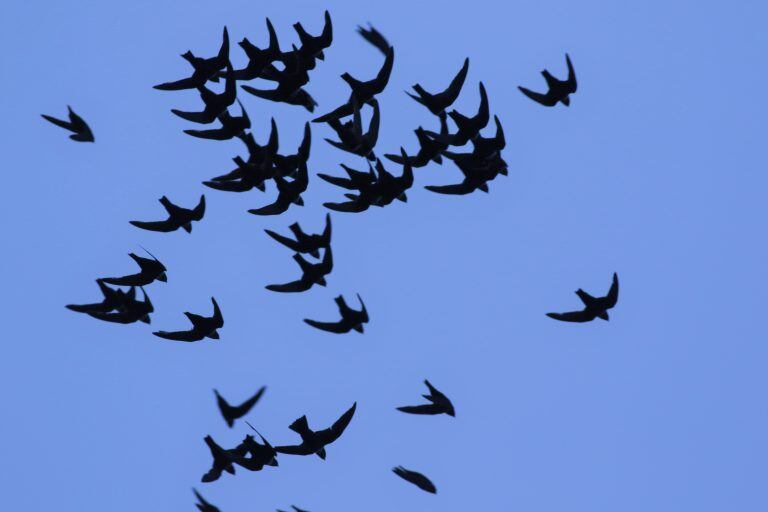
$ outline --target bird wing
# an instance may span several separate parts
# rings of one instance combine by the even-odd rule
[[[163,83],[155,86],[152,88],[159,90],[172,91],[189,89],[193,89],[200,85],[200,78],[193,76],[175,81]]]
[[[250,213],[256,215],[260,215],[264,216],[269,215],[277,215],[283,213],[288,210],[291,203],[285,200],[279,195],[277,199],[274,203],[257,209],[251,209],[247,211]]]
[[[297,445],[277,446],[274,448],[276,452],[284,454],[297,455],[310,455],[314,452],[303,443],[301,445]]]
[[[312,283],[307,281],[302,278],[298,280],[291,282],[283,284],[275,284],[266,286],[266,289],[277,292],[290,293],[301,292],[309,290],[311,287]]]
[[[435,415],[443,413],[443,409],[436,405],[432,403],[429,404],[426,404],[414,406],[407,406],[397,407],[397,411],[398,410],[405,413],[421,415]]]
[[[444,108],[449,107],[457,98],[464,84],[469,68],[469,58],[466,58],[461,69],[452,80],[446,90],[440,93],[441,99],[444,103]]]
[[[359,213],[367,210],[371,205],[365,201],[358,200],[354,200],[341,203],[333,203],[329,202],[323,203],[325,207],[333,211],[341,212],[354,213]]]
[[[340,418],[333,423],[329,430],[330,434],[328,438],[327,445],[339,438],[350,423],[353,416],[356,410],[356,401]]]
[[[607,302],[606,309],[613,308],[616,304],[618,300],[619,289],[619,285],[617,273],[614,273],[613,276],[612,284],[606,297]]]
[[[107,322],[125,324],[132,323],[136,321],[135,317],[124,314],[126,313],[116,312],[112,313],[96,312],[87,312],[90,316]]]
[[[177,230],[180,226],[171,218],[161,221],[153,221],[149,222],[141,221],[129,221],[130,224],[141,229],[158,232],[171,232]]]
[[[159,331],[153,332],[154,335],[167,340],[190,342],[200,341],[204,338],[195,328],[185,331],[174,331],[170,332],[166,331]]]
[[[275,240],[279,243],[287,247],[295,252],[299,252],[299,246],[298,242],[290,238],[286,237],[268,229],[265,229],[265,231],[271,238]]]
[[[572,63],[568,54],[566,52],[566,61],[568,69],[568,74],[567,83],[571,91],[571,93],[575,93],[577,89],[577,82],[575,72]]]
[[[389,43],[383,35],[369,23],[368,27],[367,29],[361,26],[357,26],[357,32],[368,42],[380,51],[386,56],[388,52],[390,45]]]
[[[188,121],[197,123],[202,124],[208,124],[212,122],[216,119],[215,113],[210,109],[207,106],[203,111],[199,112],[191,112],[183,111],[176,109],[172,109],[171,112],[179,117]]]
[[[224,323],[223,315],[219,306],[217,302],[214,297],[211,297],[213,308],[213,315],[212,319],[215,321],[219,328],[223,327]]]
[[[227,128],[223,127],[217,129],[201,130],[185,129],[184,133],[197,138],[212,140],[218,140],[220,141],[232,139],[234,137],[234,133]]]
[[[463,182],[458,184],[445,185],[441,186],[425,186],[425,189],[429,190],[436,193],[448,195],[466,195],[471,193],[476,189],[467,182]]]
[[[266,386],[263,386],[251,397],[240,405],[233,407],[234,411],[233,415],[238,418],[243,416],[247,414],[251,409],[260,399],[266,390]]]
[[[304,319],[304,322],[309,325],[320,330],[332,333],[341,334],[349,332],[350,328],[343,320],[339,322],[321,322],[309,319]]]
[[[202,220],[205,212],[206,207],[206,203],[205,196],[201,195],[199,202],[192,211],[192,219],[198,221]]]
[[[583,310],[579,311],[570,312],[562,313],[547,313],[547,316],[556,320],[567,322],[574,322],[579,323],[588,322],[594,319],[594,315],[590,314],[587,310]]]
[[[521,86],[517,88],[525,95],[532,100],[545,106],[553,107],[558,102],[551,96],[549,92],[546,94],[542,94],[531,90]]]
[[[41,117],[55,125],[66,129],[74,132],[74,128],[72,123],[49,116],[42,113]]]

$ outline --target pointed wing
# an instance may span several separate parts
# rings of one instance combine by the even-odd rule
[[[304,292],[311,288],[312,283],[308,281],[303,279],[299,279],[299,280],[283,284],[275,284],[266,286],[266,289],[277,292],[288,293]]]
[[[443,412],[442,408],[432,403],[428,404],[413,406],[408,406],[398,407],[397,410],[406,413],[410,414],[425,415],[437,415]]]
[[[208,124],[214,121],[216,117],[207,108],[201,112],[191,112],[181,111],[177,109],[172,109],[171,112],[179,117],[188,121],[197,123],[202,124]]]
[[[150,231],[159,232],[171,232],[177,230],[180,226],[170,218],[163,221],[146,222],[142,221],[129,221],[130,224],[138,228]]]
[[[176,341],[191,342],[199,341],[203,339],[203,336],[195,329],[184,331],[175,331],[171,332],[165,331],[160,331],[152,332],[156,336],[168,340]]]
[[[104,321],[114,323],[127,324],[136,322],[137,320],[134,316],[130,316],[120,312],[109,313],[97,312],[87,312],[89,316]]]
[[[238,406],[234,407],[235,416],[239,418],[247,414],[260,399],[266,390],[266,386],[263,386],[250,398]]]
[[[619,289],[619,285],[617,273],[614,273],[613,276],[612,284],[606,297],[606,309],[613,308],[616,304],[618,300]]]
[[[169,91],[173,91],[189,89],[193,89],[201,85],[199,77],[192,76],[187,78],[182,79],[172,82],[168,82],[156,85],[152,88],[159,90]]]
[[[192,211],[192,219],[198,221],[202,220],[204,216],[205,211],[206,207],[206,203],[205,196],[202,194],[198,204]]]
[[[276,452],[284,454],[297,455],[310,455],[314,453],[312,450],[302,443],[301,445],[297,445],[277,446],[274,448]]]
[[[212,319],[215,321],[219,328],[223,327],[224,323],[223,315],[219,306],[216,300],[212,297],[211,299],[214,311]]]
[[[519,85],[518,89],[525,95],[532,100],[540,104],[550,107],[554,106],[557,102],[549,93],[545,94],[537,93]]]
[[[382,54],[387,55],[390,45],[389,43],[383,35],[369,23],[367,29],[361,26],[357,26],[357,32],[368,42],[380,51]]]
[[[42,113],[41,117],[55,125],[60,127],[71,131],[75,131],[73,125],[69,122],[55,118],[54,117],[43,114]]]
[[[217,128],[219,129],[199,130],[187,129],[183,132],[191,136],[203,139],[212,140],[218,140],[220,141],[232,139],[234,137],[234,133],[226,128]]]
[[[429,190],[436,193],[448,195],[466,195],[472,193],[475,189],[472,185],[467,182],[463,182],[459,184],[446,185],[440,186],[425,186],[425,189]]]
[[[547,313],[547,316],[556,320],[567,322],[572,322],[581,323],[588,322],[594,320],[594,315],[590,314],[585,310],[581,310],[583,311],[578,311],[562,313]]]
[[[304,319],[305,323],[315,328],[326,332],[340,334],[346,333],[350,331],[349,325],[348,327],[343,320],[338,322],[321,322],[309,319]]]
[[[349,424],[356,410],[356,402],[330,427],[330,435],[328,439],[327,444],[329,444],[339,438],[342,434]]]
[[[466,58],[461,69],[452,80],[446,90],[441,93],[441,99],[444,103],[444,108],[449,107],[457,98],[464,84],[469,68],[469,58]]]
[[[568,72],[567,84],[571,92],[571,93],[575,93],[577,89],[577,82],[575,72],[572,63],[568,54],[566,52],[566,60]]]
[[[298,242],[290,238],[286,237],[268,229],[265,229],[265,231],[271,238],[275,240],[279,243],[287,247],[295,252],[299,252],[299,246]]]
[[[370,207],[370,203],[357,199],[359,200],[355,200],[342,203],[333,203],[329,202],[323,203],[325,207],[333,211],[341,212],[354,213],[360,213],[366,210]]]

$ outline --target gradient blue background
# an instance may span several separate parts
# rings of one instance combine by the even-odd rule
[[[1,360],[4,510],[193,510],[193,484],[225,512],[282,509],[293,503],[315,512],[417,510],[517,510],[530,512],[767,511],[768,423],[765,322],[766,294],[766,61],[765,2],[476,1],[454,9],[441,2],[386,2],[363,6],[346,2],[142,2],[5,2],[0,8],[3,133],[2,265],[4,354]],[[459,180],[453,166],[420,168],[409,202],[357,215],[334,215],[335,268],[326,288],[295,296],[264,291],[265,284],[290,280],[298,273],[290,252],[263,234],[265,226],[282,232],[297,219],[310,231],[322,228],[323,202],[341,197],[339,190],[313,177],[304,207],[275,218],[252,217],[245,210],[270,202],[275,192],[235,195],[204,189],[200,181],[231,169],[230,158],[243,151],[240,143],[196,140],[181,132],[192,125],[170,114],[170,108],[195,109],[201,104],[195,92],[161,93],[150,86],[189,74],[181,53],[214,54],[224,24],[231,30],[234,63],[246,62],[235,42],[246,36],[259,45],[266,43],[265,16],[271,17],[285,49],[298,40],[290,25],[297,20],[317,34],[326,6],[334,16],[335,40],[308,87],[324,112],[349,94],[338,74],[371,77],[382,57],[354,33],[355,25],[371,20],[397,48],[395,70],[382,100],[381,152],[415,148],[414,127],[435,121],[402,91],[419,80],[430,91],[444,86],[468,55],[472,65],[458,109],[475,111],[481,79],[507,131],[510,176],[493,181],[490,194],[444,198],[421,188]],[[233,446],[247,431],[242,425],[228,431],[215,406],[213,386],[237,403],[264,384],[270,389],[248,418],[276,444],[296,440],[286,426],[304,412],[314,426],[325,427],[357,399],[359,413],[325,460],[281,456],[279,468],[198,483],[210,460],[203,435]],[[148,288],[157,310],[151,328],[185,327],[184,310],[207,314],[214,294],[226,315],[221,340],[188,345],[159,341],[147,325],[113,326],[64,310],[64,304],[98,298],[94,278],[133,271],[127,252],[149,247],[169,268],[169,282]],[[577,306],[576,287],[603,294],[616,270],[623,292],[609,324],[563,325],[543,315]],[[300,319],[335,317],[334,295],[361,292],[373,316],[366,335],[335,336],[311,330]],[[189,206],[205,191],[209,211],[192,233],[155,234],[135,229],[127,221],[161,217],[160,195]],[[566,50],[572,56],[581,85],[570,108],[545,109],[523,98],[516,85],[542,89],[541,68],[562,76]],[[258,140],[265,140],[271,115],[278,119],[283,150],[295,150],[307,113],[242,94]],[[393,408],[418,401],[425,376],[454,400],[458,418],[405,416]],[[92,145],[74,143],[38,114],[64,115],[68,102],[92,124],[97,141]],[[339,173],[338,163],[361,164],[321,142],[330,130],[314,125],[311,171]],[[389,473],[398,464],[427,473],[440,489],[437,497],[423,493]]]

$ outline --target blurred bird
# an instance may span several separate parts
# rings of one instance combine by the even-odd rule
[[[197,138],[220,141],[227,140],[242,134],[247,130],[251,128],[251,121],[241,102],[237,100],[241,110],[241,116],[233,116],[226,110],[219,114],[218,118],[222,126],[220,128],[205,130],[199,130],[187,129],[183,132]]]
[[[357,32],[368,42],[376,48],[383,54],[386,56],[391,46],[385,37],[369,23],[367,29],[361,26],[357,26]]]
[[[451,106],[457,98],[462,88],[468,72],[470,59],[466,58],[462,67],[444,91],[432,94],[426,91],[422,86],[417,83],[413,87],[417,94],[415,95],[409,92],[406,92],[410,97],[427,108],[433,114],[439,116],[445,113],[447,108]]]
[[[415,485],[421,489],[432,494],[436,494],[437,490],[434,484],[424,475],[414,471],[408,470],[401,466],[392,469],[396,475],[409,482]]]
[[[46,120],[57,126],[58,126],[74,133],[68,137],[71,139],[80,142],[94,142],[95,140],[93,133],[87,123],[68,106],[68,113],[69,121],[65,121],[48,115],[42,114],[41,116]]]
[[[566,106],[570,106],[570,95],[576,92],[577,88],[577,82],[574,69],[568,54],[566,52],[566,62],[568,70],[568,76],[566,80],[560,80],[552,76],[546,69],[541,72],[547,84],[549,90],[544,94],[535,92],[523,87],[519,86],[518,89],[529,98],[538,103],[545,106],[551,107],[561,103]]]
[[[353,110],[353,120],[350,122],[342,123],[336,119],[332,119],[328,121],[329,126],[335,130],[340,140],[336,141],[326,138],[327,142],[338,149],[372,160],[376,159],[374,149],[378,140],[380,121],[380,113],[378,101],[372,99],[373,110],[373,114],[370,121],[368,131],[363,133],[360,111],[358,105],[357,100],[353,100],[354,105]]]
[[[293,204],[303,207],[304,203],[301,194],[306,191],[308,184],[308,174],[306,162],[300,162],[298,172],[296,176],[292,181],[288,181],[279,175],[273,176],[278,189],[278,196],[274,203],[257,209],[252,209],[248,210],[251,214],[264,216],[267,215],[277,215],[285,212]]]
[[[196,504],[197,509],[201,512],[220,512],[219,508],[211,504],[204,499],[197,490],[193,488],[193,491],[199,503]]]
[[[407,159],[413,167],[417,168],[426,166],[431,161],[442,165],[442,160],[441,153],[447,149],[449,145],[447,142],[441,142],[430,137],[422,127],[418,127],[415,131],[419,144],[419,150],[417,154],[413,156],[405,156],[393,154],[385,154],[386,158],[398,164],[404,164]],[[449,131],[446,120],[448,116],[444,114],[440,116],[441,130],[439,134],[440,140],[448,140]]]
[[[234,406],[230,405],[220,394],[215,388],[214,391],[219,409],[228,426],[232,428],[236,420],[246,415],[261,398],[267,387],[263,386],[251,397],[241,404]]]

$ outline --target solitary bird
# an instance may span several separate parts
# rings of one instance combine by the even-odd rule
[[[314,285],[326,286],[326,276],[331,273],[333,266],[332,250],[329,245],[325,250],[322,261],[318,263],[311,263],[307,261],[299,254],[295,254],[293,258],[302,269],[302,276],[298,280],[283,284],[275,284],[266,286],[267,290],[278,292],[291,293],[307,291]]]
[[[68,113],[69,121],[65,121],[48,115],[42,114],[42,117],[53,124],[73,132],[73,134],[69,136],[72,140],[80,142],[94,142],[95,140],[93,133],[87,123],[68,106]]]
[[[193,488],[193,491],[196,497],[198,502],[196,506],[199,512],[220,512],[219,508],[206,501],[202,496],[197,490]]]
[[[114,310],[124,309],[127,302],[135,301],[136,293],[135,287],[132,287],[127,293],[120,289],[112,289],[97,278],[96,282],[99,287],[103,297],[102,302],[86,304],[79,305],[71,304],[66,306],[66,308],[76,312],[85,313],[108,313]]]
[[[203,86],[197,87],[205,106],[204,110],[199,112],[189,112],[176,109],[172,109],[171,112],[185,120],[192,122],[203,124],[210,124],[215,120],[235,102],[236,98],[236,85],[231,64],[227,64],[227,68],[225,84],[225,88],[223,92],[218,94]]]
[[[554,77],[545,69],[541,72],[549,88],[545,94],[532,91],[519,85],[518,89],[529,98],[538,103],[545,106],[552,107],[560,103],[566,106],[570,106],[570,95],[576,92],[577,88],[577,82],[574,69],[568,54],[566,52],[566,62],[568,70],[568,76],[566,80],[561,80]]]
[[[423,381],[429,390],[429,394],[421,395],[432,403],[422,405],[397,407],[397,410],[406,413],[424,415],[429,415],[446,414],[455,418],[455,411],[452,403],[445,395],[438,390],[427,380]]]
[[[275,449],[250,423],[246,422],[250,428],[254,430],[262,440],[262,444],[258,443],[252,435],[247,435],[241,445],[246,449],[246,453],[251,457],[241,457],[234,460],[237,465],[249,471],[260,471],[266,466],[271,466],[275,467],[279,466],[277,459],[277,453]]]
[[[304,232],[298,222],[293,223],[288,227],[296,239],[294,240],[265,228],[265,232],[273,239],[297,253],[311,254],[314,258],[319,258],[319,250],[330,246],[331,238],[331,223],[330,214],[326,214],[326,220],[325,227],[322,233],[318,234],[308,234]]]
[[[205,210],[205,196],[202,195],[197,205],[192,209],[183,208],[172,203],[166,196],[162,196],[159,201],[166,210],[169,216],[166,220],[150,222],[140,221],[130,221],[130,224],[142,229],[158,232],[171,232],[183,228],[187,233],[191,233],[192,229],[192,222],[202,220]]]
[[[191,64],[194,69],[193,74],[189,77],[172,82],[168,82],[154,86],[155,89],[162,90],[178,90],[191,89],[203,87],[208,80],[214,78],[218,72],[228,64],[229,60],[229,40],[227,28],[224,26],[221,45],[217,55],[211,58],[204,58],[196,57],[190,50],[180,55]]]
[[[358,293],[357,297],[361,305],[361,310],[354,310],[347,305],[342,295],[338,296],[334,300],[338,308],[342,318],[337,322],[321,322],[309,319],[304,319],[304,322],[311,326],[324,331],[338,334],[347,333],[353,330],[360,333],[364,332],[363,324],[369,323],[369,317],[366,307]]]
[[[603,297],[594,297],[581,289],[579,289],[575,292],[584,304],[584,309],[577,311],[562,313],[547,313],[548,317],[561,321],[582,323],[591,321],[597,318],[607,321],[609,320],[608,310],[613,308],[616,304],[618,299],[619,287],[618,276],[614,272],[612,283],[607,295]]]
[[[167,282],[166,267],[150,253],[151,258],[145,258],[129,252],[129,256],[140,266],[140,271],[137,273],[120,277],[103,278],[102,281],[107,284],[119,286],[136,286],[138,287],[148,285],[156,280],[163,282]]]
[[[424,475],[418,472],[405,469],[402,465],[392,470],[396,475],[409,482],[415,485],[421,489],[432,494],[436,494],[437,490],[434,484]]]
[[[444,91],[432,94],[428,92],[418,83],[412,86],[416,93],[415,95],[406,91],[406,94],[419,103],[423,105],[433,114],[439,116],[447,111],[445,110],[452,105],[458,97],[467,75],[469,67],[469,59],[466,58],[462,67]]]
[[[241,404],[234,406],[230,405],[220,394],[215,388],[214,391],[219,409],[225,421],[230,428],[233,427],[235,420],[241,418],[247,414],[260,399],[266,390],[266,386],[263,386],[251,397]]]
[[[268,48],[264,49],[260,49],[253,44],[246,38],[242,39],[238,44],[246,54],[249,60],[245,68],[234,71],[235,80],[242,81],[252,80],[258,78],[267,66],[271,64],[279,56],[280,52],[279,44],[275,30],[268,17],[266,22],[269,38]]]
[[[157,331],[152,334],[162,338],[169,340],[189,342],[199,341],[205,338],[219,339],[218,329],[222,328],[224,324],[224,320],[220,309],[215,299],[212,296],[211,300],[215,311],[211,317],[205,317],[195,314],[187,312],[184,313],[193,325],[190,330],[182,331]]]
[[[142,287],[143,301],[138,301],[130,297],[130,292],[124,296],[125,300],[120,308],[112,312],[106,312],[94,311],[88,312],[89,315],[100,320],[113,323],[128,324],[134,323],[139,321],[147,324],[151,323],[150,313],[154,312],[154,307],[144,289]]]
[[[292,423],[289,428],[301,436],[302,443],[298,445],[288,446],[278,446],[274,449],[279,453],[295,455],[309,455],[314,454],[318,455],[321,459],[325,460],[326,456],[326,446],[337,440],[342,434],[349,424],[356,410],[356,401],[352,407],[345,412],[330,428],[317,431],[310,430],[306,416],[302,416]]]

